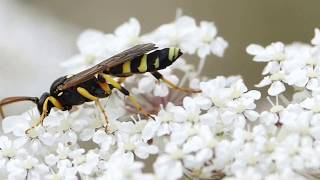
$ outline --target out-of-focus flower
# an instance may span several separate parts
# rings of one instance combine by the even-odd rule
[[[224,50],[228,47],[228,43],[221,37],[216,37],[217,31],[216,27],[215,27],[214,23],[205,21],[201,21],[200,24],[199,32],[200,40],[199,47],[197,53],[200,58],[204,58],[212,52],[214,54],[220,57],[222,57],[224,53]]]

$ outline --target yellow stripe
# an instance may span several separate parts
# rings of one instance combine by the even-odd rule
[[[106,83],[99,83],[101,82],[98,83],[101,88],[106,92],[104,93],[108,95],[111,94],[111,90],[108,84]]]
[[[173,61],[175,52],[175,48],[171,47],[170,49],[169,47],[168,59],[171,61]]]
[[[160,64],[159,63],[159,59],[158,57],[155,61],[154,65],[155,69],[158,69]]]
[[[131,61],[128,61],[124,63],[122,67],[123,69],[123,73],[131,73]]]
[[[175,60],[178,56],[179,48],[174,48],[174,58]]]
[[[59,109],[63,109],[63,108],[60,102],[55,98],[51,96],[50,96],[47,98],[46,99],[43,106],[43,112],[48,113],[47,110],[48,112],[48,102],[50,101],[55,107]]]
[[[121,89],[121,85],[112,78],[109,76],[105,74],[101,74],[105,80],[109,83],[115,88],[120,90]]]
[[[142,58],[141,59],[140,66],[139,64],[138,71],[141,72],[146,72],[147,70],[147,54],[144,54]]]
[[[90,100],[94,101],[98,100],[98,98],[89,93],[87,90],[81,87],[78,87],[77,90],[78,93],[84,97]]]

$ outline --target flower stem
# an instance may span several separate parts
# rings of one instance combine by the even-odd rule
[[[199,76],[201,72],[203,69],[204,65],[206,61],[206,58],[201,58],[199,64],[198,63],[198,67],[197,71],[196,76]]]

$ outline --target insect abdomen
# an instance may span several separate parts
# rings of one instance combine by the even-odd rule
[[[155,51],[148,54],[145,54],[134,59],[130,61],[123,63],[111,68],[108,72],[105,72],[105,73],[117,76],[127,76],[133,74],[139,73],[152,72],[163,69],[171,65],[176,59],[182,55],[182,53],[179,48],[171,47],[172,48],[167,48]]]

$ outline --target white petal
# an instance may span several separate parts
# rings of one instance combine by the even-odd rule
[[[193,18],[189,16],[182,16],[177,19],[175,23],[176,23],[176,28],[182,33],[191,31],[195,29],[196,27],[196,23],[194,19],[195,18]]]
[[[256,100],[260,99],[261,97],[261,93],[259,91],[255,90],[251,90],[249,91],[242,96],[249,98],[252,98]]]
[[[154,88],[156,84],[155,80],[149,77],[145,77],[140,80],[139,81],[138,85],[139,91],[141,91],[143,93],[147,93],[151,92],[153,88]]]
[[[169,89],[167,85],[163,83],[159,83],[161,84],[157,84],[154,89],[154,94],[155,96],[164,97],[168,95],[169,91]]]
[[[183,169],[182,165],[180,161],[167,161],[167,163],[164,159],[162,162],[161,157],[157,159],[153,166],[154,166],[155,174],[161,179],[173,180],[176,179],[181,179],[181,178],[183,174]]]
[[[301,87],[305,86],[308,81],[307,72],[305,70],[301,69],[295,69],[297,70],[293,70],[287,77],[286,75],[286,82],[290,85],[295,85],[299,87]]]
[[[274,96],[278,95],[283,92],[285,91],[285,87],[283,83],[279,81],[274,81],[276,82],[273,82],[268,90],[268,94],[272,96]]]
[[[196,155],[197,162],[198,161],[203,162],[207,161],[211,159],[213,155],[213,151],[211,149],[205,148],[206,149],[201,149]]]
[[[140,32],[140,25],[139,21],[135,18],[129,18],[131,19],[127,22],[118,27],[115,31],[115,33],[117,36],[126,37],[131,37],[138,36]]]
[[[315,106],[315,102],[314,99],[310,98],[305,99],[303,102],[300,103],[302,107],[303,107],[307,109],[311,109]]]
[[[188,96],[184,98],[183,101],[183,106],[187,111],[191,113],[192,112],[198,112],[199,110],[199,108],[196,103],[195,100],[190,97],[189,98]]]
[[[153,138],[158,130],[158,129],[160,126],[160,121],[152,121],[150,120],[145,126],[142,132],[142,138],[145,142]]]
[[[265,77],[264,78],[264,79],[259,82],[259,84],[254,85],[257,87],[263,87],[268,85],[272,83],[272,81],[271,81],[269,76]]]
[[[212,101],[209,99],[202,96],[197,96],[199,97],[195,97],[194,99],[198,107],[204,110],[209,110],[209,109],[212,105]]]
[[[8,133],[13,132],[14,135],[17,136],[21,136],[25,134],[25,130],[29,127],[29,122],[22,116],[8,116],[10,117],[6,117],[3,121],[2,119],[2,125],[3,131],[4,133]]]
[[[251,121],[254,121],[258,119],[259,115],[260,114],[255,111],[251,110],[246,110],[244,113],[247,118]]]
[[[312,40],[311,41],[312,44],[315,45],[320,45],[320,29],[319,28],[315,28],[314,32],[315,34]]]
[[[135,151],[135,153],[139,158],[144,159],[148,158],[149,156],[149,154],[156,154],[158,151],[158,147],[153,145],[149,146],[142,146],[140,145]]]
[[[201,21],[200,24],[200,28],[202,33],[203,33],[207,36],[213,38],[215,37],[217,33],[217,29],[214,23],[213,22]]]
[[[228,43],[228,42],[221,37],[217,37],[213,42],[211,45],[211,49],[212,53],[219,57],[223,57],[225,49],[227,48],[229,44]]]
[[[312,132],[310,132],[311,134],[316,140],[320,140],[320,127],[313,127],[313,129],[312,127],[310,131]]]
[[[320,88],[319,81],[318,80],[313,78],[314,79],[310,79],[306,86],[307,89],[315,91],[313,90],[316,90]]]
[[[199,46],[197,53],[200,58],[204,58],[208,55],[210,54],[210,47],[208,46],[201,46],[200,48]]]
[[[194,78],[190,80],[189,87],[195,89],[200,89],[200,80],[198,78]]]
[[[53,155],[54,154],[51,154],[45,157],[45,159],[46,164],[47,164],[51,166],[55,165],[59,159],[58,157]]]
[[[85,141],[87,141],[91,139],[95,132],[95,131],[96,130],[92,129],[87,128],[87,129],[82,130],[79,136],[80,140]]]
[[[107,42],[105,38],[105,34],[99,31],[95,30],[89,29],[80,34],[80,35],[77,42],[78,47],[81,53],[86,54],[95,54],[99,53],[108,46]]]
[[[199,137],[199,136],[195,136],[190,138],[189,139],[183,146],[183,152],[188,153],[194,152],[199,150],[200,149],[204,146],[202,138]]]
[[[249,44],[251,45],[247,46],[246,51],[248,54],[253,55],[258,55],[264,53],[265,50],[264,47],[260,46],[262,45],[254,44]]]
[[[263,70],[262,75],[266,75],[270,73],[271,74],[273,74],[279,71],[280,71],[281,66],[280,65],[278,62],[270,61],[272,62],[268,62],[268,63]]]

